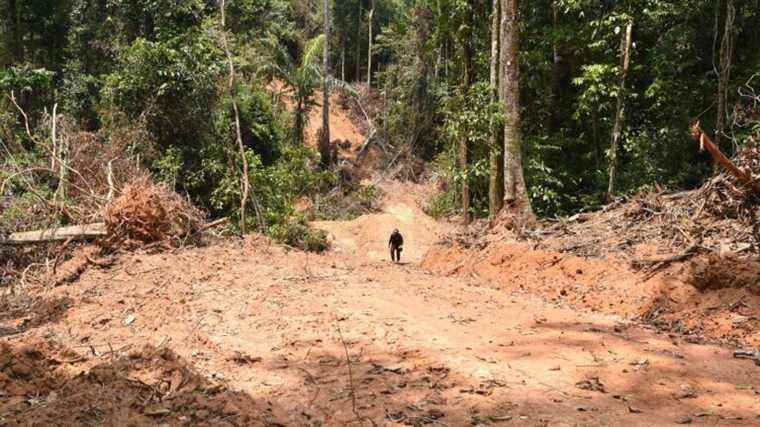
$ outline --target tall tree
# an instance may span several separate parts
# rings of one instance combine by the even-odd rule
[[[551,89],[548,106],[550,117],[549,130],[556,131],[559,124],[559,104],[561,85],[561,62],[560,48],[557,34],[560,24],[560,7],[559,0],[554,0],[551,7],[552,21],[552,29],[554,30],[552,36],[552,57],[551,80]]]
[[[522,158],[522,142],[520,110],[520,105],[519,63],[518,59],[520,46],[518,0],[501,0],[501,45],[500,56],[501,78],[501,100],[503,104],[505,121],[504,128],[504,180],[505,184],[504,195],[505,204],[519,213],[532,216],[533,214],[524,178]]]
[[[355,38],[356,40],[355,46],[356,50],[355,55],[355,80],[360,82],[361,78],[361,61],[360,54],[361,48],[361,32],[362,10],[362,2],[358,0],[358,8],[356,28]]]
[[[373,17],[375,9],[375,0],[371,0],[370,5],[370,10],[368,16],[368,47],[367,70],[367,87],[370,88],[371,87],[372,65],[373,43]]]
[[[323,56],[323,90],[322,113],[322,128],[319,137],[319,146],[322,166],[325,168],[329,167],[333,161],[331,152],[330,141],[329,112],[330,76],[330,65],[329,61],[330,55],[329,45],[330,35],[330,17],[329,0],[323,0],[324,39]]]
[[[8,26],[10,34],[10,42],[11,46],[10,50],[12,55],[12,60],[17,63],[23,62],[24,58],[23,47],[20,32],[18,26],[18,17],[17,0],[8,0],[8,5],[7,9],[8,17]]]
[[[472,41],[472,35],[473,7],[472,0],[468,0],[465,7],[464,21],[460,33],[461,37],[463,61],[463,77],[460,89],[460,94],[463,100],[467,97],[470,86],[472,83],[472,58],[473,54]],[[459,166],[463,174],[461,193],[462,202],[463,222],[467,226],[471,221],[470,204],[471,202],[468,167],[468,147],[469,143],[467,134],[463,133],[459,139],[458,154]]]
[[[490,218],[494,218],[502,208],[503,200],[503,148],[500,143],[499,130],[492,119],[489,157],[490,167],[489,194],[489,214]],[[491,103],[496,103],[498,99],[499,71],[499,46],[500,0],[493,0],[492,5],[491,38],[490,77]]]
[[[617,167],[617,152],[624,122],[625,106],[626,79],[630,62],[630,52],[632,41],[632,33],[633,21],[632,19],[627,22],[625,31],[621,33],[621,44],[620,49],[621,65],[619,77],[619,85],[617,93],[617,100],[615,114],[615,120],[612,134],[609,158],[609,179],[607,195],[607,200],[610,201],[614,198],[615,191]]]
[[[345,36],[341,36],[341,80],[344,81],[346,80],[345,67],[345,60],[346,44],[346,40]]]

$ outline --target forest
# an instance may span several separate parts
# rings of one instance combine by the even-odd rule
[[[0,425],[372,425],[757,425],[760,414],[760,0],[0,0]]]
[[[596,208],[613,199],[656,188],[686,189],[698,186],[712,171],[710,156],[695,150],[688,125],[697,118],[729,156],[753,137],[758,125],[756,84],[760,67],[760,5],[755,1],[564,1],[520,2],[448,0],[414,1],[392,0],[321,2],[315,1],[247,0],[228,2],[226,26],[220,26],[220,3],[207,1],[62,1],[10,0],[3,2],[0,51],[1,133],[3,148],[3,231],[47,225],[18,218],[41,203],[35,192],[59,205],[54,216],[36,215],[34,221],[65,224],[79,219],[61,207],[78,203],[64,193],[66,176],[44,168],[74,156],[74,138],[93,138],[90,156],[120,162],[130,159],[216,217],[240,214],[240,192],[241,151],[237,150],[233,101],[239,111],[240,132],[251,184],[262,213],[248,216],[249,227],[263,220],[269,228],[288,223],[296,197],[324,190],[336,182],[330,167],[317,168],[318,155],[302,144],[304,123],[310,110],[319,107],[322,85],[375,101],[372,138],[408,160],[420,159],[446,183],[429,205],[435,215],[492,216],[500,210],[505,189],[507,199],[523,198],[539,217],[553,217]],[[292,107],[282,104],[267,88],[276,80],[295,96]],[[233,87],[229,87],[226,50],[234,67]],[[58,123],[58,148],[51,141],[51,121]]]

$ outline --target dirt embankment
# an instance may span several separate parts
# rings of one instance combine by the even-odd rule
[[[504,289],[526,291],[562,305],[642,319],[669,330],[691,336],[693,340],[712,339],[741,342],[751,345],[760,345],[760,263],[751,260],[713,255],[697,256],[683,263],[676,263],[656,269],[634,269],[629,261],[614,255],[602,258],[588,258],[548,249],[536,249],[530,244],[522,242],[505,242],[493,239],[485,246],[466,248],[460,243],[448,241],[440,243],[425,256],[422,266],[436,273],[451,276],[461,275],[481,277]],[[650,252],[649,248],[643,247],[638,252]]]
[[[426,268],[445,275],[478,275],[505,289],[520,289],[561,304],[643,320],[666,330],[685,335],[694,342],[709,339],[760,346],[760,258],[756,255],[760,244],[760,198],[730,174],[717,173],[697,189],[673,193],[660,189],[656,192],[638,194],[629,200],[617,200],[597,212],[583,213],[526,229],[516,229],[504,218],[492,227],[470,228],[444,241],[429,253],[423,263]],[[760,165],[760,146],[749,145],[736,154],[735,162],[746,170],[753,171]]]

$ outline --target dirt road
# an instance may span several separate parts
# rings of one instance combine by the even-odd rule
[[[5,319],[3,326],[10,329],[26,323],[25,331],[2,339],[16,349],[29,342],[49,341],[82,355],[79,360],[60,362],[53,368],[70,380],[98,365],[116,366],[115,360],[130,360],[145,345],[171,350],[182,369],[121,369],[121,375],[164,392],[120,403],[121,409],[58,395],[53,405],[44,386],[35,403],[6,410],[2,420],[24,424],[75,420],[116,425],[126,424],[307,425],[672,425],[679,423],[719,425],[760,425],[760,368],[747,361],[732,359],[729,349],[689,343],[614,316],[592,313],[549,302],[519,291],[505,292],[476,278],[434,276],[417,265],[423,254],[450,226],[430,220],[415,203],[415,187],[395,188],[385,211],[349,222],[318,224],[333,234],[335,250],[320,256],[285,250],[259,237],[183,250],[175,254],[125,255],[113,267],[86,271],[77,282],[40,293],[43,302],[28,317]],[[199,414],[197,397],[179,405],[170,396],[185,391],[188,376],[241,392],[215,409]],[[388,232],[397,225],[406,235],[405,265],[388,263],[385,247]],[[212,387],[196,387],[188,392],[209,397]]]

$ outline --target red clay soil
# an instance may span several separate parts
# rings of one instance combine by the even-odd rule
[[[110,265],[93,265],[72,282],[53,287],[41,284],[27,289],[30,308],[0,316],[0,425],[418,425],[513,425],[560,426],[709,424],[714,425],[758,425],[760,421],[760,368],[748,360],[733,359],[731,348],[693,342],[678,333],[669,333],[611,312],[638,313],[627,300],[638,298],[635,290],[619,299],[603,300],[600,283],[612,283],[615,276],[634,287],[648,287],[611,261],[587,262],[508,244],[492,254],[449,248],[429,256],[424,264],[435,266],[436,258],[460,261],[441,273],[421,268],[416,261],[453,227],[427,218],[413,199],[425,189],[389,184],[385,211],[349,222],[320,224],[333,235],[334,248],[321,256],[292,251],[255,236],[169,252],[123,254]],[[392,224],[406,233],[405,264],[394,264],[385,259],[384,248]],[[584,295],[604,311],[580,310],[561,300],[568,297],[578,306]],[[568,296],[546,299],[551,283]],[[528,283],[544,278],[546,283],[533,287]],[[362,241],[351,240],[351,234],[360,233]],[[501,280],[488,280],[489,271]]]
[[[341,97],[334,91],[330,95],[330,111],[329,120],[331,141],[348,141],[347,145],[338,147],[341,158],[356,160],[356,149],[365,141],[365,137],[353,119],[350,109],[341,102]],[[317,133],[322,126],[322,91],[318,90],[314,92],[315,105],[309,111],[307,124],[304,133],[305,144],[316,149],[318,144]],[[280,95],[285,108],[292,110],[295,104],[292,96],[282,83],[274,80],[270,86],[271,91]]]
[[[586,258],[548,250],[534,250],[527,243],[509,242],[503,243],[493,242],[484,249],[466,249],[457,243],[440,244],[428,253],[422,265],[438,274],[449,276],[477,276],[505,290],[522,290],[565,306],[645,320],[666,329],[690,336],[691,340],[714,339],[760,346],[760,263],[731,257],[699,256],[685,263],[676,264],[661,271],[636,271],[629,264],[613,258]]]

